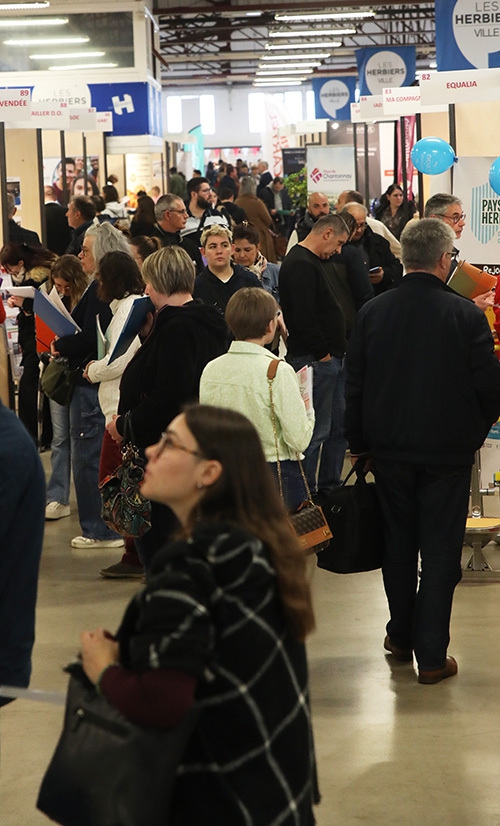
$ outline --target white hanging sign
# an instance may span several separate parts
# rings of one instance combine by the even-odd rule
[[[32,103],[30,119],[28,124],[26,124],[28,128],[44,129],[65,130],[69,128],[69,110],[66,103],[54,102],[50,103]]]
[[[398,116],[413,115],[419,113],[442,112],[447,111],[447,105],[443,104],[439,104],[431,106],[422,106],[420,89],[417,87],[397,87],[383,89],[383,107],[385,115],[394,115]]]
[[[109,132],[113,132],[113,113],[110,111],[104,111],[100,112],[96,112],[96,122],[95,131]]]
[[[382,95],[372,95],[368,96],[361,96],[359,101],[360,109],[360,121],[387,120],[394,120],[394,116],[387,116],[384,112]]]
[[[362,122],[360,115],[360,103],[350,103],[351,121],[353,123],[358,123]]]
[[[96,107],[71,107],[69,110],[69,119],[70,123],[69,127],[69,131],[85,132],[88,131],[96,131]]]
[[[445,104],[465,102],[483,102],[495,100],[500,100],[500,67],[490,69],[477,69],[443,72],[422,73],[420,81],[421,99],[423,105]]]
[[[31,108],[31,96],[29,87],[20,89],[0,89],[0,121],[4,122],[23,121],[29,120]]]

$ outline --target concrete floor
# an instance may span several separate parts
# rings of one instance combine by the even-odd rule
[[[500,584],[491,582],[463,583],[456,589],[450,651],[459,661],[459,675],[436,686],[419,686],[411,664],[393,664],[382,648],[387,613],[380,572],[340,576],[313,568],[312,575],[318,628],[308,645],[317,754],[323,803],[317,809],[317,826],[500,826],[500,648],[497,641],[500,622]],[[61,669],[78,651],[80,630],[101,625],[114,629],[131,595],[140,586],[135,582],[105,581],[98,576],[99,568],[118,559],[116,551],[92,554],[70,550],[69,539],[80,532],[75,515],[47,525],[41,571],[32,688],[65,691],[66,678]],[[0,711],[0,826],[38,826],[49,821],[34,809],[38,786],[60,731],[63,708],[19,699]],[[500,568],[500,550],[489,544],[487,551],[494,567]]]

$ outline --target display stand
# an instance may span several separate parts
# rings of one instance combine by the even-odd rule
[[[494,570],[484,556],[483,547],[494,539],[500,530],[500,517],[484,517],[482,497],[486,495],[491,495],[495,493],[495,489],[480,489],[480,452],[477,450],[471,478],[471,510],[472,516],[467,519],[464,546],[471,549],[471,553],[463,569],[463,578],[467,581],[500,581],[500,571]]]

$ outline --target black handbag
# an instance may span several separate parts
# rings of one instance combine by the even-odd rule
[[[321,507],[313,502],[308,484],[299,455],[297,453],[297,459],[304,484],[306,499],[295,512],[289,515],[290,524],[302,549],[310,553],[322,551],[328,547],[332,534],[329,526]],[[284,500],[278,443],[276,419],[273,397],[272,386],[280,362],[279,358],[270,362],[267,372],[267,376],[270,398],[270,406],[275,444],[278,480],[281,499]]]
[[[68,366],[68,359],[61,357],[51,359],[44,370],[41,377],[41,387],[46,396],[61,405],[68,405],[70,402],[74,386],[80,367],[73,369]]]
[[[316,500],[321,506],[332,531],[333,537],[327,549],[318,555],[317,563],[319,567],[335,573],[353,573],[374,570],[381,567],[384,549],[383,521],[375,483],[366,481],[363,469],[365,461],[362,457],[353,467],[341,486],[326,494],[318,494]],[[354,486],[346,484],[355,472],[357,477]]]
[[[128,537],[140,537],[151,528],[151,502],[142,495],[140,488],[144,475],[144,462],[140,455],[139,450],[134,443],[129,413],[124,416],[124,439],[122,449],[122,463],[114,472],[103,479],[99,484],[101,496],[101,515],[106,525],[121,535]]]
[[[170,729],[159,729],[142,727],[130,722],[99,693],[85,675],[80,665],[76,664],[67,669],[74,672],[69,681],[63,729],[54,753],[42,781],[36,807],[61,826],[167,826],[170,822],[169,813],[176,771],[198,718],[198,710],[195,706],[178,725]]]

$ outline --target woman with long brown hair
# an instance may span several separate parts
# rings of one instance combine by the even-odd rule
[[[254,428],[242,414],[221,408],[194,406],[174,418],[157,444],[147,449],[148,463],[142,490],[144,495],[173,509],[182,527],[181,537],[156,554],[148,586],[130,603],[115,639],[103,629],[82,633],[82,657],[85,674],[124,716],[142,725],[164,728],[177,724],[196,700],[201,713],[177,773],[173,808],[167,821],[183,826],[202,823],[310,826],[314,823],[315,774],[304,639],[315,627],[305,560],[292,531]]]

